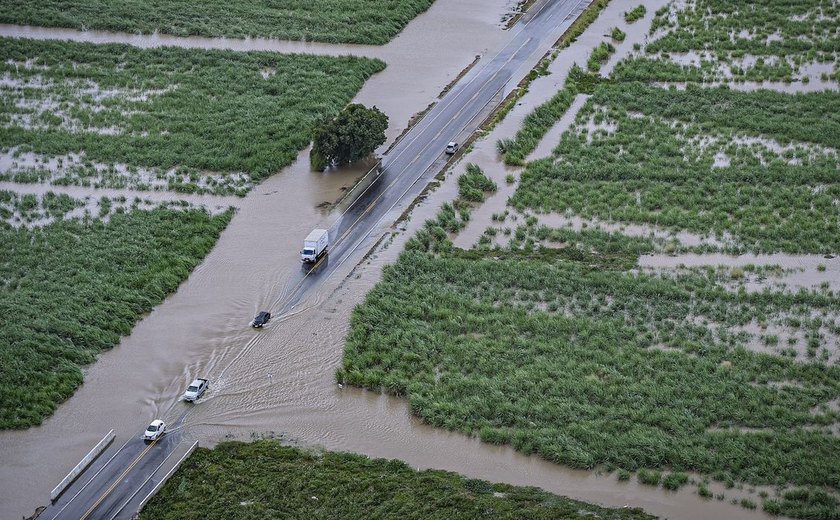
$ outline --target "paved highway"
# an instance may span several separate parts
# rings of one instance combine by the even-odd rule
[[[38,520],[98,520],[129,519],[137,512],[140,502],[148,495],[165,472],[160,470],[182,448],[186,450],[182,442],[182,433],[178,427],[185,414],[168,433],[152,443],[141,439],[141,432],[121,445],[109,447],[99,458],[49,506],[38,516]]]
[[[369,250],[406,207],[419,196],[445,163],[444,148],[449,141],[464,142],[478,127],[489,113],[501,100],[505,87],[521,80],[513,75],[525,66],[530,71],[546,50],[589,4],[592,0],[546,0],[536,4],[514,28],[510,38],[496,54],[481,60],[477,66],[451,89],[392,149],[382,160],[381,175],[347,207],[330,229],[331,250],[328,257],[310,273],[304,272],[291,294],[276,302],[272,310],[275,315],[289,312],[318,284],[349,259],[357,259],[356,252]]]
[[[477,129],[482,120],[502,97],[505,88],[511,81],[518,82],[517,71],[534,66],[546,49],[588,4],[591,0],[545,0],[537,3],[511,31],[509,39],[497,53],[481,60],[478,65],[455,85],[393,148],[384,158],[380,175],[345,208],[330,229],[331,248],[329,255],[311,270],[302,270],[292,291],[274,302],[272,313],[278,316],[291,311],[315,288],[347,261],[357,261],[363,252],[369,250],[409,204],[418,197],[446,161],[443,151],[449,141],[463,141]],[[153,444],[140,440],[141,432],[122,445],[109,448],[52,504],[39,516],[39,520],[132,518],[140,502],[161,478],[167,462],[177,461],[177,454],[186,451],[180,428],[189,412],[185,412],[171,427],[172,431]]]

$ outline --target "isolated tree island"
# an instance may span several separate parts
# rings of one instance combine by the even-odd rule
[[[313,145],[310,154],[311,166],[313,170],[323,170],[330,166],[341,166],[349,164],[368,156],[379,146],[386,141],[385,131],[388,126],[388,117],[376,107],[368,108],[360,104],[349,104],[336,117],[329,119],[323,119],[316,124],[313,130]]]

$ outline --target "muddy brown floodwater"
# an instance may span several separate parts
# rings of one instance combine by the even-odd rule
[[[415,467],[445,469],[488,480],[538,486],[552,492],[612,506],[632,505],[669,518],[755,518],[763,516],[722,502],[701,500],[690,487],[676,493],[643,487],[635,482],[618,483],[615,477],[573,470],[458,434],[425,426],[412,416],[405,400],[336,385],[334,374],[340,364],[351,311],[378,280],[384,265],[394,262],[408,236],[453,192],[451,174],[446,185],[420,204],[405,229],[356,268],[348,261],[289,315],[277,317],[262,331],[247,327],[250,317],[288,295],[299,276],[299,240],[313,227],[329,224],[334,217],[317,208],[324,202],[333,202],[362,171],[309,172],[306,149],[295,164],[265,181],[239,202],[238,212],[212,252],[177,291],[143,319],[121,343],[85,369],[85,384],[38,428],[0,433],[0,518],[20,518],[48,500],[49,491],[104,434],[115,428],[118,442],[138,434],[155,416],[172,422],[189,409],[186,434],[207,446],[227,438],[249,438],[251,434],[281,433],[298,443],[403,460]],[[439,0],[380,51],[389,68],[369,80],[355,100],[379,106],[390,116],[389,141],[401,132],[410,116],[434,101],[441,89],[473,60],[505,39],[499,23],[509,3],[505,0]],[[193,407],[178,400],[186,384],[197,375],[212,378],[211,390]],[[609,9],[626,10],[628,3],[616,0]],[[385,224],[377,233],[389,231]],[[727,498],[738,496],[727,490]]]

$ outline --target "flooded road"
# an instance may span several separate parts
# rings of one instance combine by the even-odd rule
[[[611,506],[633,505],[670,518],[756,518],[764,515],[732,507],[727,503],[701,500],[690,488],[670,494],[593,473],[572,470],[457,434],[425,426],[411,416],[406,401],[336,385],[334,374],[340,363],[351,311],[378,280],[383,266],[395,261],[405,241],[451,191],[438,190],[413,213],[407,229],[356,268],[348,261],[289,315],[276,317],[263,331],[249,328],[248,321],[260,310],[270,308],[292,292],[300,277],[299,242],[313,227],[327,225],[336,217],[319,208],[337,199],[362,171],[310,172],[306,149],[293,165],[258,186],[238,204],[238,212],[212,252],[180,288],[140,322],[122,343],[85,369],[85,384],[40,427],[0,434],[0,518],[18,518],[46,502],[50,488],[112,427],[117,431],[117,443],[136,435],[156,416],[170,421],[191,407],[185,434],[207,446],[226,438],[275,433],[304,444],[403,460],[415,467],[445,469],[488,480],[540,486],[549,491]],[[385,48],[401,57],[367,82],[355,101],[379,106],[391,119],[389,142],[402,131],[409,117],[435,100],[443,87],[480,54],[497,45],[506,34],[497,27],[507,2],[439,0]],[[209,392],[194,406],[176,400],[192,378],[203,376],[213,379]]]

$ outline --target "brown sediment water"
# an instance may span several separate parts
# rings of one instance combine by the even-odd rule
[[[702,236],[685,231],[672,231],[648,225],[640,224],[606,222],[594,219],[585,219],[578,216],[555,213],[535,214],[535,216],[540,224],[553,228],[567,228],[577,231],[588,228],[599,229],[610,232],[620,232],[625,235],[636,237],[647,237],[651,236],[664,239],[676,239],[682,245],[691,247],[703,245],[726,246],[726,241],[721,241],[712,236]]]
[[[0,191],[10,191],[20,194],[28,194],[43,195],[49,192],[60,194],[65,194],[78,199],[107,197],[112,198],[124,197],[130,202],[136,198],[157,203],[185,201],[195,206],[199,206],[211,209],[218,208],[237,207],[243,202],[242,198],[229,196],[223,197],[219,196],[190,194],[165,191],[143,191],[116,189],[103,189],[78,186],[56,186],[44,184],[29,184],[0,181]]]
[[[339,365],[351,311],[378,280],[383,266],[395,261],[407,238],[439,207],[443,195],[451,196],[451,188],[434,193],[416,208],[405,230],[354,269],[349,261],[289,316],[277,316],[264,330],[256,331],[247,326],[251,316],[292,292],[299,268],[298,251],[301,238],[314,227],[330,224],[331,217],[318,207],[334,199],[358,177],[359,171],[311,172],[308,166],[308,151],[302,151],[293,165],[254,188],[238,205],[238,212],[211,253],[178,290],[144,318],[122,342],[85,369],[85,384],[38,428],[0,433],[0,518],[16,518],[47,502],[49,491],[106,432],[114,427],[120,440],[136,435],[153,418],[176,419],[188,409],[187,432],[207,446],[228,437],[249,438],[251,433],[284,432],[301,443],[403,460],[416,467],[446,469],[489,480],[534,485],[550,491],[608,505],[642,507],[652,513],[673,518],[762,518],[767,516],[714,501],[703,501],[689,488],[673,493],[567,468],[454,433],[425,426],[412,416],[405,400],[336,386],[334,374]],[[355,101],[377,105],[390,116],[389,140],[398,135],[410,116],[434,101],[441,89],[478,55],[504,38],[497,24],[506,2],[439,0],[381,51],[391,53],[388,68],[368,81]],[[193,407],[177,400],[187,383],[198,375],[212,378],[211,390]]]
[[[268,51],[331,56],[348,55],[371,57],[377,57],[381,47],[369,45],[337,44],[303,41],[294,41],[265,38],[216,38],[197,36],[182,37],[157,33],[151,34],[139,34],[93,30],[80,31],[75,29],[0,24],[0,36],[46,40],[67,40],[97,44],[120,43],[142,48],[172,47],[233,50],[238,51]]]
[[[465,165],[472,162],[480,166],[485,174],[497,184],[497,191],[490,196],[473,210],[466,226],[453,239],[453,246],[464,249],[468,249],[474,246],[484,231],[493,221],[492,217],[494,213],[503,213],[507,206],[507,201],[514,193],[518,184],[519,174],[523,168],[508,166],[500,161],[494,146],[494,142],[489,139],[485,139],[476,143],[472,151],[453,169],[452,174],[454,180],[441,186],[440,190],[446,190],[450,183],[457,196],[457,177],[464,173]],[[507,175],[513,175],[514,183],[508,183],[506,179]]]
[[[823,255],[807,254],[803,255],[785,254],[756,254],[730,255],[718,253],[708,254],[648,255],[640,257],[638,263],[641,268],[671,269],[681,267],[721,266],[730,267],[763,266],[780,266],[784,272],[767,281],[773,284],[782,284],[794,290],[803,289],[817,289],[825,283],[831,290],[840,290],[840,257],[827,258]],[[754,283],[746,283],[747,291],[762,291],[767,284]]]

